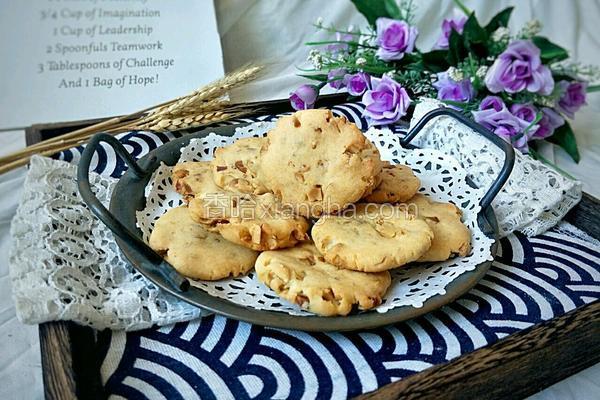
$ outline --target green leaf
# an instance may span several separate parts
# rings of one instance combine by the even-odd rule
[[[565,124],[555,130],[554,134],[546,139],[548,141],[557,145],[565,150],[577,164],[580,160],[580,155],[578,149],[575,136],[568,122],[565,122]]]
[[[489,34],[493,33],[495,31],[500,27],[507,27],[510,17],[514,7],[508,7],[495,15],[485,27],[485,31]]]
[[[399,60],[395,60],[394,63],[396,66],[409,67],[416,64],[420,64],[422,60],[421,54],[417,53],[413,53],[411,54],[405,54],[403,58]]]
[[[394,19],[400,19],[402,18],[402,14],[400,9],[398,5],[395,0],[384,0],[384,2],[385,8],[390,17]]]
[[[449,66],[447,61],[448,51],[444,50],[434,50],[429,52],[422,54],[422,61],[425,68],[433,72],[441,72],[447,70]]]
[[[308,79],[322,82],[326,82],[328,79],[327,74],[299,74],[297,75]]]
[[[462,34],[465,39],[465,44],[468,48],[471,43],[484,43],[488,39],[488,35],[486,31],[480,26],[478,21],[475,15],[475,13],[471,13],[468,18],[464,26]]]
[[[551,42],[545,37],[536,36],[532,38],[533,43],[540,49],[542,62],[544,63],[561,61],[568,58],[568,52],[563,48]]]
[[[560,74],[554,74],[552,75],[555,82],[558,82],[562,80],[568,81],[572,81],[574,79],[573,76],[571,76],[566,74],[562,74],[558,73]]]
[[[449,47],[447,55],[447,60],[450,65],[455,66],[467,56],[468,52],[464,45],[463,38],[459,33],[454,30],[452,30],[449,36]]]
[[[394,18],[390,12],[388,8],[393,8],[393,6],[387,3],[393,2],[393,0],[351,0],[357,9],[367,20],[371,26],[375,27],[376,20],[380,17]],[[398,19],[398,16],[394,17]]]

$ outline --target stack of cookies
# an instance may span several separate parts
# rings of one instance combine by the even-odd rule
[[[255,268],[257,277],[281,297],[317,314],[328,316],[348,314],[355,308],[367,310],[380,304],[391,282],[390,270],[414,262],[442,261],[454,256],[465,256],[470,250],[470,231],[461,221],[462,211],[452,204],[435,202],[418,192],[421,183],[409,167],[381,161],[378,150],[355,125],[343,117],[336,117],[328,110],[305,110],[279,119],[275,127],[263,138],[246,138],[216,150],[212,161],[180,163],[173,168],[173,187],[182,195],[186,205],[170,210],[156,221],[149,244],[181,273],[193,279],[215,280],[242,275]]]

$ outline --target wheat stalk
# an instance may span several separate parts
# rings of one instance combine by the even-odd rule
[[[250,111],[242,109],[230,112],[214,112],[194,117],[193,120],[187,123],[173,122],[163,127],[164,123],[142,127],[131,125],[126,125],[103,131],[113,135],[134,130],[141,130],[161,132],[195,128],[237,118],[245,114]],[[58,152],[85,144],[90,137],[95,133],[89,133],[82,137],[53,143],[35,153],[44,156],[49,156]],[[7,172],[15,168],[28,164],[30,157],[23,157],[0,165],[0,174]],[[166,122],[171,120],[162,120]]]
[[[167,131],[196,128],[205,125],[238,117],[252,111],[239,106],[231,106],[228,97],[229,91],[253,79],[258,75],[262,68],[258,66],[246,66],[188,94],[124,116],[117,117],[29,146],[24,149],[0,158],[0,174],[28,163],[31,156],[35,154],[50,155],[62,150],[83,144],[93,135],[100,132],[115,134],[134,130]]]

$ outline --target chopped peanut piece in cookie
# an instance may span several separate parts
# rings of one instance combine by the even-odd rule
[[[258,258],[255,265],[256,272],[259,279],[277,293],[281,297],[307,310],[320,315],[327,316],[346,315],[352,311],[354,304],[361,310],[367,310],[381,304],[383,297],[391,283],[391,278],[389,272],[367,273],[342,269],[326,262],[312,243],[305,243],[295,247],[283,250],[263,252]]]
[[[417,260],[430,248],[434,237],[432,230],[426,222],[411,215],[406,208],[387,204],[358,204],[355,209],[340,216],[325,216],[316,222],[312,230],[311,234],[317,248],[326,261],[343,268],[367,272],[375,272],[387,270],[398,267]]]
[[[285,116],[279,119],[275,128],[268,132],[267,139],[262,148],[257,173],[258,179],[285,203],[289,205],[300,215],[307,217],[314,217],[339,211],[370,193],[379,182],[377,178],[381,170],[381,163],[378,150],[363,134],[354,123],[350,123],[345,117],[335,117],[330,110],[301,110],[290,116]]]

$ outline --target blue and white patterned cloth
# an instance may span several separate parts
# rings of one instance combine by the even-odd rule
[[[219,399],[274,398],[287,399],[344,398],[375,390],[384,385],[493,343],[506,336],[600,299],[600,242],[564,222],[544,234],[531,239],[516,233],[502,239],[496,259],[491,269],[475,288],[455,302],[434,312],[407,322],[368,331],[345,333],[309,333],[261,327],[213,315],[195,321],[130,333],[106,331],[99,333],[99,352],[104,355],[101,372],[106,394],[128,398],[172,399],[215,398]],[[129,133],[119,138],[137,158],[177,135],[167,134]],[[117,177],[122,174],[124,166],[107,147],[96,158],[95,171]],[[334,112],[343,114],[363,128],[366,122],[360,119],[361,105],[347,104],[335,107]],[[60,158],[69,161],[77,161],[81,148],[61,153]]]

